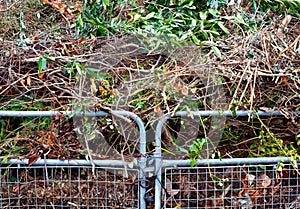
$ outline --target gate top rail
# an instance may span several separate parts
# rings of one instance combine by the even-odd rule
[[[111,115],[122,115],[122,116],[130,118],[136,122],[139,129],[140,135],[140,149],[141,153],[146,153],[146,134],[144,125],[142,120],[135,114],[131,112],[127,111],[111,110],[111,113],[109,113],[102,111],[93,112],[91,111],[79,113],[75,113],[75,115],[79,116],[82,115],[92,117],[103,117]],[[66,115],[66,116],[74,114],[74,113],[73,111],[8,111],[4,110],[6,111],[0,111],[0,117],[52,117],[58,115]]]

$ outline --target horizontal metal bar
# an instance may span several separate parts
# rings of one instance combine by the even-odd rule
[[[175,116],[189,116],[189,115],[206,117],[210,116],[231,117],[236,117],[234,116],[241,117],[245,117],[253,115],[264,116],[278,116],[288,114],[300,115],[300,111],[289,111],[285,113],[282,112],[277,110],[271,111],[260,111],[262,110],[254,111],[242,110],[234,112],[230,111],[208,111],[205,110],[201,111],[193,111],[189,112],[185,111],[180,111],[175,113]]]
[[[253,164],[276,164],[280,162],[289,163],[292,159],[288,157],[260,157],[258,158],[232,158],[216,159],[212,159],[198,160],[196,163],[197,166],[218,165],[230,165]],[[37,165],[60,166],[92,166],[91,161],[80,159],[76,160],[74,159],[70,160],[48,159],[39,159],[31,165]],[[124,162],[120,160],[110,160],[104,159],[106,160],[92,160],[97,166],[110,167],[116,166],[118,167],[131,166],[136,166],[136,161],[130,162]],[[190,166],[190,160],[161,160],[162,162],[161,167],[173,167]],[[28,159],[10,159],[1,165],[6,164],[12,165],[15,164],[24,165],[28,165]]]
[[[246,165],[253,164],[277,164],[281,162],[282,162],[286,163],[291,162],[292,159],[288,157],[259,157],[257,158],[234,158],[216,159],[212,159],[198,160],[196,163],[197,166],[218,165],[237,165],[248,164]],[[175,167],[190,166],[190,160],[162,160],[162,167]]]
[[[68,160],[50,159],[40,159],[33,163],[31,166],[39,166],[43,165],[52,166],[92,166],[92,162],[90,161],[80,159],[76,160]],[[120,160],[110,160],[104,159],[106,160],[93,160],[96,166],[111,167],[117,166],[115,167],[121,167],[128,166],[131,162],[124,162]],[[28,165],[29,160],[27,159],[21,159],[23,160],[17,159],[10,159],[6,162],[1,164],[8,165]],[[131,163],[133,165],[135,163]]]
[[[199,111],[193,111],[189,112],[185,111],[180,111],[175,113],[176,116],[189,116],[189,115],[206,117],[211,116],[220,116],[231,117],[238,116],[243,117],[252,115],[267,116],[275,116],[284,115],[285,113],[276,110],[274,111],[267,111],[269,112],[261,111],[250,111],[246,110],[236,111],[235,113],[231,111],[211,111],[201,110]],[[0,117],[50,117],[55,116],[60,114],[65,115],[71,115],[75,112],[69,111],[2,111],[4,110],[0,111]],[[111,114],[101,111],[97,111],[99,112],[94,112],[76,113],[76,115],[95,116],[107,116]],[[127,117],[131,117],[136,114],[130,112],[124,111],[112,110],[111,113],[114,114],[119,115],[117,114]],[[300,111],[290,111],[286,114],[291,114],[300,115]]]

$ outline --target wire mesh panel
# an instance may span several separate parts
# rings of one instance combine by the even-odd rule
[[[272,209],[293,209],[300,208],[300,181],[298,169],[288,164],[281,163],[277,165],[263,164],[238,166],[228,165],[197,167],[192,168],[188,167],[172,168],[165,168],[163,193],[164,197],[164,204],[165,208],[200,208],[211,209],[215,208],[224,209],[255,209]]]
[[[56,208],[135,208],[139,208],[139,197],[138,190],[139,184],[136,179],[138,175],[138,171],[133,169],[127,169],[127,172],[130,172],[130,178],[123,177],[124,170],[115,168],[111,171],[104,168],[93,168],[89,166],[84,166],[80,167],[76,166],[46,166],[18,166],[9,166],[0,168],[0,208]]]

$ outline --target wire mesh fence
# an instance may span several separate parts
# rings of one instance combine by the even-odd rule
[[[138,176],[138,170],[128,168],[126,172],[130,171],[130,177],[124,178],[124,168],[109,170],[106,168],[97,167],[94,169],[90,166],[33,166],[9,165],[0,168],[0,208],[80,208],[139,208],[139,181],[135,181]]]
[[[45,159],[44,163],[34,163],[30,167],[28,162],[10,159],[11,163],[0,164],[0,208],[83,208],[137,208],[141,209],[152,208],[158,209],[165,208],[194,208],[245,209],[264,208],[293,209],[300,208],[300,186],[298,166],[292,166],[287,158],[283,161],[281,157],[244,159],[203,160],[197,162],[197,167],[189,167],[189,160],[171,160],[163,159],[161,148],[161,135],[163,125],[169,117],[163,118],[157,125],[155,138],[156,142],[156,149],[153,156],[149,156],[154,158],[154,164],[149,163],[146,148],[146,137],[144,125],[138,117],[127,112],[121,111],[119,113],[136,121],[140,134],[140,158],[133,162],[134,167],[130,166],[122,161],[102,160],[95,168],[88,162],[84,160],[72,161],[64,161]],[[16,112],[11,112],[8,117],[24,116],[47,117],[54,116],[56,112],[27,112],[23,114]],[[107,115],[106,113],[101,112],[91,114],[99,117]],[[203,115],[220,114],[217,112],[203,112]],[[230,112],[225,112],[225,116],[231,116]],[[245,115],[248,112],[240,112]]]
[[[195,167],[164,168],[164,187],[163,191],[164,199],[164,208],[203,208],[208,209],[212,208],[227,209],[272,209],[291,209],[300,208],[300,184],[299,171],[290,164],[278,163],[280,164],[248,164],[236,166],[234,165],[219,165]]]

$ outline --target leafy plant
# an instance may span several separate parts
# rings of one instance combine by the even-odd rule
[[[76,22],[77,34],[81,36],[106,36],[111,33],[115,33],[120,31],[120,29],[124,26],[127,21],[127,17],[123,16],[121,11],[129,4],[134,4],[134,0],[129,3],[125,1],[117,0],[110,1],[106,0],[93,1],[89,1],[85,0],[82,4],[83,12],[79,13],[77,17]]]
[[[203,148],[203,147],[207,141],[205,138],[198,138],[198,139],[194,141],[192,145],[190,147],[189,152],[190,150],[188,157],[189,155],[189,157],[191,161],[190,160],[190,165],[193,167],[196,163],[199,158],[200,156],[201,158],[201,152]]]

